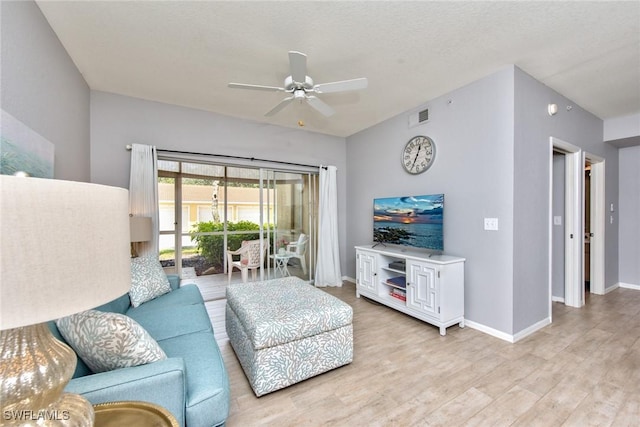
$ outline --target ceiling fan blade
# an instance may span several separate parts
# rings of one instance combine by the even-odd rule
[[[267,117],[270,117],[276,114],[286,107],[294,98],[293,96],[285,98],[282,101],[264,115]]]
[[[283,88],[270,86],[266,86],[249,84],[233,83],[229,83],[228,86],[230,88],[242,89],[246,89],[266,91],[285,91],[285,89]]]
[[[336,112],[330,106],[318,98],[311,95],[306,98],[309,105],[318,111],[325,116],[328,117],[332,116]]]
[[[318,84],[313,87],[313,90],[317,93],[327,93],[347,91],[364,89],[368,87],[368,82],[367,78],[357,78],[359,79],[354,79],[321,84]]]
[[[306,81],[307,71],[307,56],[303,53],[295,51],[289,51],[289,58],[291,75],[294,82],[300,83],[304,83]]]

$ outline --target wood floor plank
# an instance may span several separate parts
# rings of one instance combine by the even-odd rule
[[[553,303],[553,324],[513,345],[470,328],[450,327],[443,338],[436,327],[362,298],[356,298],[354,285],[348,282],[341,288],[324,289],[352,306],[354,313],[354,359],[351,364],[256,399],[224,332],[225,278],[210,287],[206,279],[198,279],[198,285],[209,300],[206,305],[229,375],[231,386],[231,411],[226,426],[400,426],[453,425],[574,426],[639,426],[640,415],[640,292],[628,289],[617,289],[603,296],[589,294],[585,308],[577,309]]]

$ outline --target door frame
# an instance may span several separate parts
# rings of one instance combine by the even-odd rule
[[[550,137],[549,166],[550,177],[549,182],[549,213],[548,217],[549,229],[549,269],[548,273],[549,301],[549,315],[551,319],[552,307],[552,276],[553,254],[552,240],[553,214],[552,208],[553,186],[553,151],[559,151],[565,155],[565,204],[564,208],[565,242],[564,262],[565,270],[565,305],[580,308],[584,302],[583,264],[584,236],[582,199],[583,199],[583,168],[584,161],[582,151],[579,147],[555,137]]]
[[[590,263],[590,286],[591,292],[600,295],[605,295],[604,262],[605,252],[604,248],[605,236],[605,221],[606,216],[605,195],[605,159],[596,155],[584,151],[583,170],[587,164],[591,164],[590,219],[590,229],[592,235],[590,239],[590,259],[584,261]],[[583,230],[585,229],[583,222]]]

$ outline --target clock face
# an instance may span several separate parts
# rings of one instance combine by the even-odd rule
[[[402,156],[402,164],[406,171],[412,174],[418,174],[427,170],[433,163],[435,156],[435,144],[431,138],[424,136],[415,136],[405,144]]]

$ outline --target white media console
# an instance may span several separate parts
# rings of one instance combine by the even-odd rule
[[[464,327],[464,258],[444,255],[430,255],[417,250],[386,247],[356,246],[356,297],[363,296],[414,317],[439,327],[441,336],[446,334],[446,328],[455,324]]]

